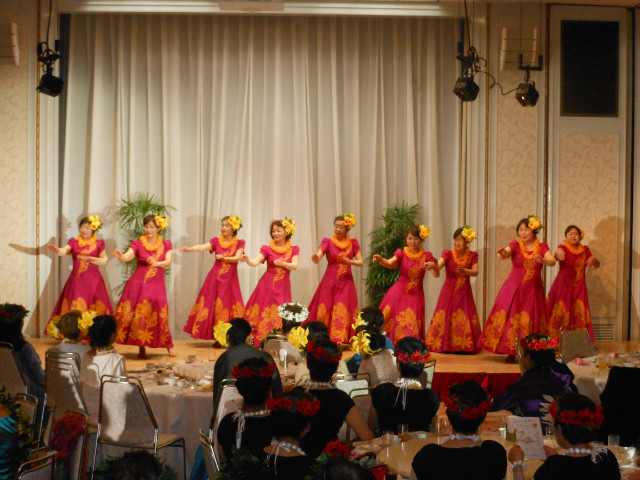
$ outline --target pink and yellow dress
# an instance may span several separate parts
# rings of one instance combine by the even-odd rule
[[[585,277],[587,262],[592,255],[588,247],[580,245],[577,249],[563,244],[558,247],[565,251],[565,260],[559,262],[559,270],[547,297],[547,311],[548,319],[546,323],[541,326],[541,333],[559,339],[560,327],[574,325],[585,327],[588,331],[592,341],[594,340]]]
[[[395,344],[404,337],[411,336],[424,340],[425,332],[425,303],[423,285],[427,262],[433,262],[434,258],[431,252],[427,252],[422,249],[414,256],[406,246],[403,250],[397,249],[394,255],[397,259],[400,275],[395,284],[391,286],[381,303],[379,308],[383,312],[384,318],[383,328],[388,336]]]
[[[547,244],[536,239],[536,249],[532,251],[524,251],[523,243],[515,239],[508,245],[512,252],[511,260],[512,264],[512,270],[499,292],[478,343],[478,347],[494,353],[498,353],[516,355],[516,334],[522,338],[532,333],[539,333],[541,325],[546,323],[546,304],[541,275],[543,264],[535,260],[536,251],[543,257],[549,250]]]
[[[237,273],[237,263],[227,263],[216,260],[213,267],[208,274],[188,318],[184,331],[188,333],[194,338],[209,340],[213,339],[213,327],[217,324],[227,322],[233,318],[244,317],[244,306]],[[244,240],[239,240],[234,236],[230,242],[226,243],[218,238],[211,238],[210,243],[212,248],[210,253],[223,255],[225,257],[234,257],[238,249],[243,249],[245,244]]]
[[[432,318],[426,334],[425,343],[431,352],[477,352],[476,346],[481,330],[478,316],[471,288],[470,277],[466,275],[458,276],[457,269],[459,265],[465,268],[469,269],[478,262],[478,254],[467,249],[466,255],[459,260],[452,250],[443,250],[442,257],[445,261],[446,278],[444,283]]]
[[[273,328],[282,328],[282,321],[278,314],[278,308],[281,304],[291,302],[290,270],[281,267],[277,267],[274,263],[278,258],[290,264],[292,258],[299,255],[299,246],[292,246],[288,241],[286,246],[275,250],[271,246],[263,245],[260,252],[267,263],[267,269],[261,278],[245,306],[245,319],[251,324],[256,343],[260,342]]]
[[[168,309],[164,273],[164,268],[152,267],[148,265],[147,260],[152,258],[158,261],[164,261],[167,253],[173,249],[170,241],[163,241],[162,237],[158,235],[156,243],[152,245],[146,244],[146,236],[142,237],[133,241],[130,248],[134,250],[138,263],[137,268],[127,282],[117,307],[115,315],[118,331],[117,343],[150,347],[172,348],[173,344],[168,322]]]
[[[69,239],[68,243],[73,261],[72,270],[48,323],[55,317],[74,309],[83,312],[90,310],[96,311],[99,315],[112,314],[113,310],[106,287],[98,266],[86,261],[79,260],[77,256],[87,256],[98,257],[105,249],[105,240],[98,240],[94,234],[87,242],[81,237]]]
[[[319,321],[327,325],[331,340],[335,342],[347,343],[354,333],[352,327],[359,314],[358,301],[352,273],[351,265],[338,262],[341,258],[352,259],[361,251],[357,239],[351,239],[347,236],[344,242],[338,243],[336,239],[323,238],[320,248],[326,255],[328,266],[309,306],[309,316],[307,321]]]

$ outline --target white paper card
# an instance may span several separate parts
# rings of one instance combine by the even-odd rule
[[[535,417],[527,417],[509,416],[507,419],[507,430],[509,434],[515,432],[516,443],[524,450],[525,460],[536,459],[544,460],[546,456],[544,449],[544,441],[539,418]]]

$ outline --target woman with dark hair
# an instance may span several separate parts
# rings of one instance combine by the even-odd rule
[[[368,373],[370,377],[371,386],[375,386],[381,383],[389,382],[394,383],[398,378],[398,371],[392,351],[386,348],[386,338],[378,328],[372,326],[364,325],[356,328],[356,334],[352,339],[352,349],[358,354],[362,355],[362,359],[357,373]]]
[[[146,358],[146,347],[155,347],[167,348],[169,356],[175,356],[172,349],[173,345],[171,333],[169,329],[168,310],[164,272],[172,263],[172,243],[168,240],[164,240],[159,233],[167,227],[167,218],[159,215],[150,214],[144,217],[144,235],[132,242],[130,247],[124,254],[118,249],[114,250],[113,255],[124,264],[136,258],[138,263],[136,269],[127,282],[117,307],[115,315],[118,326],[118,343],[139,346],[139,358]]]
[[[499,292],[478,342],[478,347],[494,353],[509,354],[508,361],[514,361],[516,352],[516,336],[523,338],[532,333],[538,333],[546,321],[546,305],[541,273],[543,266],[554,266],[556,261],[545,242],[541,242],[536,236],[543,226],[537,217],[531,215],[518,221],[516,230],[519,238],[511,242],[507,247],[498,249],[497,254],[500,259],[511,258],[512,270]]]
[[[320,339],[309,341],[306,348],[306,357],[311,379],[305,384],[305,388],[320,401],[320,409],[311,421],[311,429],[309,433],[303,440],[303,449],[314,458],[321,453],[327,443],[336,439],[341,426],[344,420],[354,430],[358,438],[365,440],[372,438],[373,434],[361,417],[352,399],[345,392],[333,388],[331,381],[342,355],[337,345],[329,339]]]
[[[261,278],[245,306],[245,317],[251,324],[256,346],[273,329],[282,327],[281,320],[278,314],[278,307],[283,304],[291,302],[291,293],[290,272],[298,268],[299,246],[292,246],[290,239],[295,232],[295,221],[286,218],[282,220],[275,220],[271,222],[270,230],[272,239],[269,245],[263,245],[259,253],[254,259],[250,259],[246,253],[242,255],[240,260],[252,267],[267,262],[267,269]]]
[[[273,429],[272,419],[266,406],[266,402],[271,392],[272,376],[276,369],[276,365],[263,358],[249,358],[240,363],[232,369],[231,374],[236,380],[236,386],[238,391],[243,398],[243,405],[238,412],[228,414],[221,420],[218,428],[217,437],[226,458],[231,458],[233,445],[238,448],[244,447],[255,454],[260,452],[270,443]]]
[[[82,218],[79,223],[79,237],[69,239],[68,244],[61,248],[51,244],[46,245],[48,249],[60,257],[71,254],[73,262],[73,268],[50,317],[48,324],[56,317],[72,310],[78,310],[82,312],[92,310],[100,315],[113,313],[111,302],[102,276],[99,267],[107,264],[109,259],[105,249],[105,243],[103,239],[98,240],[95,233],[102,227],[99,217],[90,215]],[[46,328],[45,333],[49,334]]]
[[[62,337],[60,343],[48,349],[47,351],[65,353],[77,353],[81,358],[90,348],[86,342],[88,341],[82,334],[79,324],[82,321],[83,313],[78,310],[71,310],[61,316],[57,324],[51,322],[50,325],[56,328],[59,332],[57,335]],[[48,331],[52,331],[52,327],[48,327]],[[87,312],[85,315],[89,315]]]
[[[565,450],[560,454],[554,449],[546,446],[547,458],[532,476],[536,480],[619,480],[621,477],[619,465],[613,453],[604,447],[597,447],[592,444],[596,438],[598,429],[604,418],[601,407],[597,406],[588,398],[580,394],[569,392],[557,399],[550,408],[550,413],[554,420],[556,441],[558,445]],[[521,447],[516,443],[509,452],[508,459],[513,464],[510,468],[514,480],[523,480],[525,467],[524,460],[524,453]]]
[[[398,424],[408,424],[411,431],[428,431],[440,405],[440,398],[431,390],[423,387],[418,379],[423,371],[425,363],[429,356],[426,346],[419,339],[411,337],[405,337],[397,343],[395,351],[397,369],[400,373],[400,377],[395,383],[382,383],[371,392],[373,406],[377,412],[380,431],[396,431]]]
[[[469,380],[461,384],[449,387],[449,397],[445,399],[446,413],[452,428],[452,434],[445,438],[443,444],[427,444],[413,458],[411,479],[416,480],[429,479],[466,480],[471,478],[479,480],[501,480],[505,478],[507,464],[505,448],[493,440],[482,441],[479,434],[480,427],[491,407],[491,401],[487,394],[478,383]]]
[[[101,379],[103,375],[126,376],[126,370],[125,357],[115,352],[113,345],[117,338],[117,326],[115,318],[110,315],[102,315],[95,318],[93,324],[89,329],[88,334],[91,349],[81,358],[80,373],[80,378],[82,382],[82,391],[89,414],[91,424],[96,424],[98,419],[100,396]]]
[[[465,352],[472,353],[477,351],[476,345],[481,329],[470,283],[470,277],[475,277],[479,273],[477,252],[472,252],[468,245],[476,236],[475,232],[470,226],[466,225],[457,229],[453,234],[454,244],[451,250],[444,250],[438,262],[438,269],[445,268],[446,276],[435,310],[426,334],[425,343],[431,352]]]
[[[213,329],[216,324],[223,322],[227,322],[232,318],[244,316],[244,305],[238,279],[237,267],[244,251],[245,241],[236,239],[238,231],[242,226],[242,219],[236,215],[222,217],[221,225],[221,236],[212,238],[208,243],[200,245],[182,247],[181,252],[198,252],[207,251],[215,254],[215,263],[207,276],[185,325],[184,330],[194,338],[209,340],[213,339]]]
[[[541,332],[559,340],[560,328],[570,326],[580,326],[586,328],[593,342],[594,339],[587,292],[585,273],[588,266],[597,269],[600,265],[599,260],[591,254],[589,247],[581,244],[585,233],[575,225],[569,225],[565,231],[565,240],[563,244],[559,245],[555,253],[555,257],[560,263],[559,270],[547,297],[547,321],[541,325]]]
[[[428,269],[435,278],[440,275],[432,253],[425,251],[421,244],[430,234],[429,227],[413,225],[407,229],[406,242],[407,246],[402,250],[398,249],[392,258],[385,259],[378,255],[373,255],[372,261],[390,269],[399,268],[401,273],[395,284],[390,288],[380,304],[380,308],[384,316],[384,329],[389,337],[395,344],[404,337],[412,337],[424,339],[425,331],[425,305],[423,285],[424,277]]]
[[[329,339],[328,327],[323,323],[319,321],[313,321],[305,324],[305,328],[308,332],[307,341],[310,341],[320,339]],[[306,359],[306,347],[305,347],[303,360],[296,365],[295,376],[295,386],[303,386],[310,378],[309,370]],[[346,363],[343,359],[339,359],[338,365],[336,373],[341,374],[348,374],[349,370]]]
[[[347,343],[353,334],[352,326],[359,313],[358,301],[351,268],[353,266],[362,267],[363,261],[358,240],[348,237],[348,232],[356,224],[355,215],[347,213],[334,218],[334,235],[330,238],[323,238],[318,251],[312,255],[312,261],[317,265],[326,253],[328,265],[321,281],[309,305],[309,321],[319,320],[328,326],[330,340],[339,343]]]
[[[385,347],[388,351],[393,352],[394,348],[393,341],[388,337],[383,329],[384,320],[384,316],[378,308],[374,307],[364,307],[356,320],[355,327],[356,327],[355,334],[359,332],[358,328],[362,326],[366,326],[377,329],[384,337]],[[346,363],[350,373],[357,373],[364,355],[355,353]],[[394,371],[395,369],[395,361],[394,363]]]
[[[525,371],[521,378],[509,385],[504,392],[494,398],[493,407],[494,411],[507,410],[518,416],[541,417],[547,412],[544,403],[548,403],[547,397],[556,398],[571,388],[573,375],[567,366],[555,360],[555,348],[558,344],[557,340],[543,335],[533,334],[521,339],[521,347],[523,354],[521,361]]]

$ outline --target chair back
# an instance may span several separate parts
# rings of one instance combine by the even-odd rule
[[[216,479],[217,472],[220,471],[220,465],[216,455],[215,450],[211,441],[207,435],[200,429],[199,433],[202,451],[208,479],[212,480]]]
[[[594,347],[588,332],[584,327],[578,326],[568,326],[560,328],[560,355],[564,363],[566,364],[576,358],[580,357],[582,358],[595,356],[596,354]]]
[[[25,393],[18,393],[14,398],[18,405],[22,406],[24,416],[29,419],[28,423],[32,430],[32,436],[35,441],[39,440],[39,426],[37,423],[38,397]]]
[[[371,392],[376,387],[369,387],[367,388],[361,388],[355,389],[350,392],[350,396],[353,400],[358,411],[361,417],[367,424],[372,431],[378,431],[378,422],[377,413],[372,404],[372,399]],[[352,433],[350,428],[347,426],[347,435],[346,433],[347,440],[351,440],[356,437]]]
[[[8,394],[12,397],[19,393],[27,393],[27,381],[21,372],[15,358],[15,353],[11,344],[3,342],[0,342],[0,387],[4,386]]]
[[[60,352],[48,350],[45,355],[45,371],[48,370],[50,364],[55,362],[59,364],[64,363],[68,364],[74,367],[74,372],[77,378],[81,377],[80,376],[80,354],[73,352]]]
[[[63,416],[66,411],[78,411],[88,415],[88,410],[83,396],[81,391],[80,384],[76,375],[76,367],[68,362],[64,361],[60,363],[56,360],[51,359],[48,364],[47,377],[47,398],[54,411],[54,422]]]
[[[267,338],[264,345],[264,351],[270,354],[275,359],[279,359],[284,362],[284,352],[286,352],[286,360],[287,364],[292,363],[300,363],[302,357],[300,351],[290,343],[288,341],[286,337],[282,336],[275,336]],[[276,338],[281,337],[283,338]]]
[[[371,377],[369,373],[365,372],[361,372],[354,374],[335,374],[332,378],[331,382],[335,388],[343,391],[349,395],[352,390],[366,388],[370,387],[371,381]]]
[[[16,478],[18,480],[52,480],[54,477],[55,451],[37,459],[31,460],[22,464],[19,468]]]
[[[127,377],[104,375],[101,380],[99,417],[98,424],[98,440],[103,443],[132,446],[138,444],[150,443],[154,445],[154,455],[156,450],[158,429],[158,425],[152,411],[143,388],[138,379]]]
[[[426,362],[422,372],[418,378],[424,388],[431,388],[436,365],[436,359],[433,359]]]
[[[69,480],[82,480],[83,474],[86,470],[86,463],[85,463],[89,438],[88,425],[89,427],[89,418],[85,413],[77,411],[67,411],[59,421],[64,422],[67,426],[72,425],[79,428],[71,430],[67,428],[56,430],[51,447],[59,452],[62,450],[61,446],[67,441],[69,446],[77,437],[77,442],[70,457],[58,461],[55,468],[66,468],[67,462],[69,467]]]

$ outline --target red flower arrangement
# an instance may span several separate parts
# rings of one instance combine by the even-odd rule
[[[270,363],[267,367],[263,368],[256,369],[250,368],[246,368],[240,369],[237,365],[232,368],[231,374],[235,379],[253,377],[255,376],[263,378],[270,378],[276,369],[277,368],[274,363]]]
[[[351,453],[351,449],[349,445],[343,442],[336,440],[337,441],[332,441],[327,444],[323,450],[323,453],[330,455],[334,457],[342,456],[348,459]]]
[[[558,341],[549,337],[545,337],[534,339],[527,343],[525,338],[521,338],[521,347],[525,350],[532,350],[537,351],[544,350],[553,349],[559,345]]]
[[[398,359],[399,362],[404,363],[423,363],[427,361],[430,356],[429,352],[425,350],[424,353],[417,350],[409,354],[406,352],[399,352],[396,350],[393,355]]]
[[[316,399],[310,400],[306,399],[294,400],[290,398],[284,398],[280,397],[278,398],[269,398],[267,401],[267,407],[272,411],[281,410],[286,411],[290,411],[294,413],[299,413],[305,416],[312,416],[316,414],[320,407],[320,402]]]
[[[329,353],[320,346],[313,341],[309,341],[306,347],[307,355],[311,355],[314,359],[321,360],[331,362],[338,362],[342,358],[342,354],[339,350],[336,354]]]
[[[486,416],[487,412],[491,410],[492,406],[492,400],[484,400],[474,407],[465,404],[460,411],[460,405],[456,395],[451,398],[445,398],[444,401],[447,410],[453,413],[459,413],[462,418],[471,419],[476,419],[482,416]]]
[[[601,425],[604,419],[603,408],[595,404],[595,409],[591,410],[587,408],[581,411],[563,410],[565,411],[558,412],[557,399],[551,406],[549,411],[552,417],[561,424],[582,426],[590,430],[595,430]]]

